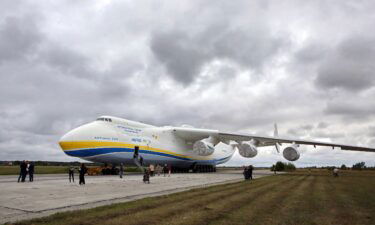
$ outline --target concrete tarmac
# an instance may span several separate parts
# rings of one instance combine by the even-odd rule
[[[34,182],[17,183],[18,176],[0,176],[0,224],[8,222],[45,216],[58,212],[72,210],[90,208],[109,204],[134,200],[146,197],[163,195],[191,189],[225,183],[235,182],[243,179],[242,171],[238,170],[232,171],[228,171],[224,170],[216,173],[200,173],[172,174],[171,177],[164,177],[163,175],[151,177],[151,184],[144,184],[142,180],[143,176],[140,174],[126,175],[121,179],[117,176],[86,176],[86,185],[78,186],[78,174],[75,175],[75,183],[69,183],[68,174],[52,175],[35,175]],[[254,170],[254,178],[258,178],[263,176],[272,175],[272,172],[264,170]]]

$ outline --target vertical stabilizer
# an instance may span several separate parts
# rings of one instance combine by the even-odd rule
[[[277,123],[275,123],[274,126],[274,137],[277,138],[279,136],[278,131]],[[281,144],[279,143],[275,143],[275,147],[277,152],[279,153],[280,152],[280,148]]]
[[[278,137],[278,128],[276,122],[274,125],[274,137]]]

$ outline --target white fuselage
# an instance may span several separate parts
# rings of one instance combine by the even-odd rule
[[[67,155],[76,157],[95,162],[112,163],[116,164],[121,163],[128,165],[134,165],[134,152],[138,149],[138,155],[143,158],[144,165],[155,164],[166,164],[183,168],[191,167],[193,165],[217,165],[228,161],[232,156],[235,150],[232,146],[221,143],[215,146],[215,152],[208,156],[200,156],[192,151],[193,143],[187,141],[175,135],[169,127],[158,127],[114,117],[101,117],[96,121],[92,122],[79,127],[69,132],[62,137],[59,143],[62,149]]]

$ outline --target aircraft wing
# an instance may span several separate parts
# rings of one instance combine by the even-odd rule
[[[362,147],[358,146],[346,145],[334,143],[326,142],[322,142],[310,140],[306,140],[286,138],[277,137],[261,136],[245,134],[224,132],[220,132],[217,130],[203,129],[193,128],[177,127],[173,127],[172,130],[177,136],[185,140],[190,142],[194,142],[211,136],[217,138],[221,141],[228,144],[231,140],[239,143],[243,141],[249,141],[253,139],[259,147],[271,146],[275,146],[277,144],[288,143],[292,143],[305,145],[320,146],[325,146],[335,148],[341,148],[341,150],[362,151],[375,152],[375,148]]]
[[[292,143],[305,145],[320,146],[325,146],[334,148],[338,147],[342,150],[361,151],[375,152],[375,148],[362,147],[358,146],[346,145],[334,143],[326,142],[322,142],[310,140],[306,140],[286,138],[275,137],[259,136],[243,134],[227,133],[219,133],[219,136],[220,140],[232,140],[237,142],[244,141],[248,141],[252,139],[256,141],[260,147],[263,146],[273,146],[278,143],[280,144],[285,143]]]

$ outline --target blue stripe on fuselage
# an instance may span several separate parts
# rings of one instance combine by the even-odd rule
[[[89,157],[107,154],[113,153],[130,152],[134,152],[134,148],[92,148],[94,149],[73,150],[65,151],[66,154],[71,156],[78,157]],[[188,161],[211,162],[217,162],[224,161],[229,158],[232,156],[230,156],[220,159],[214,160],[216,159],[210,160],[198,160],[187,158],[177,156],[169,154],[158,152],[151,151],[147,150],[141,150],[140,148],[139,153],[158,155]]]

